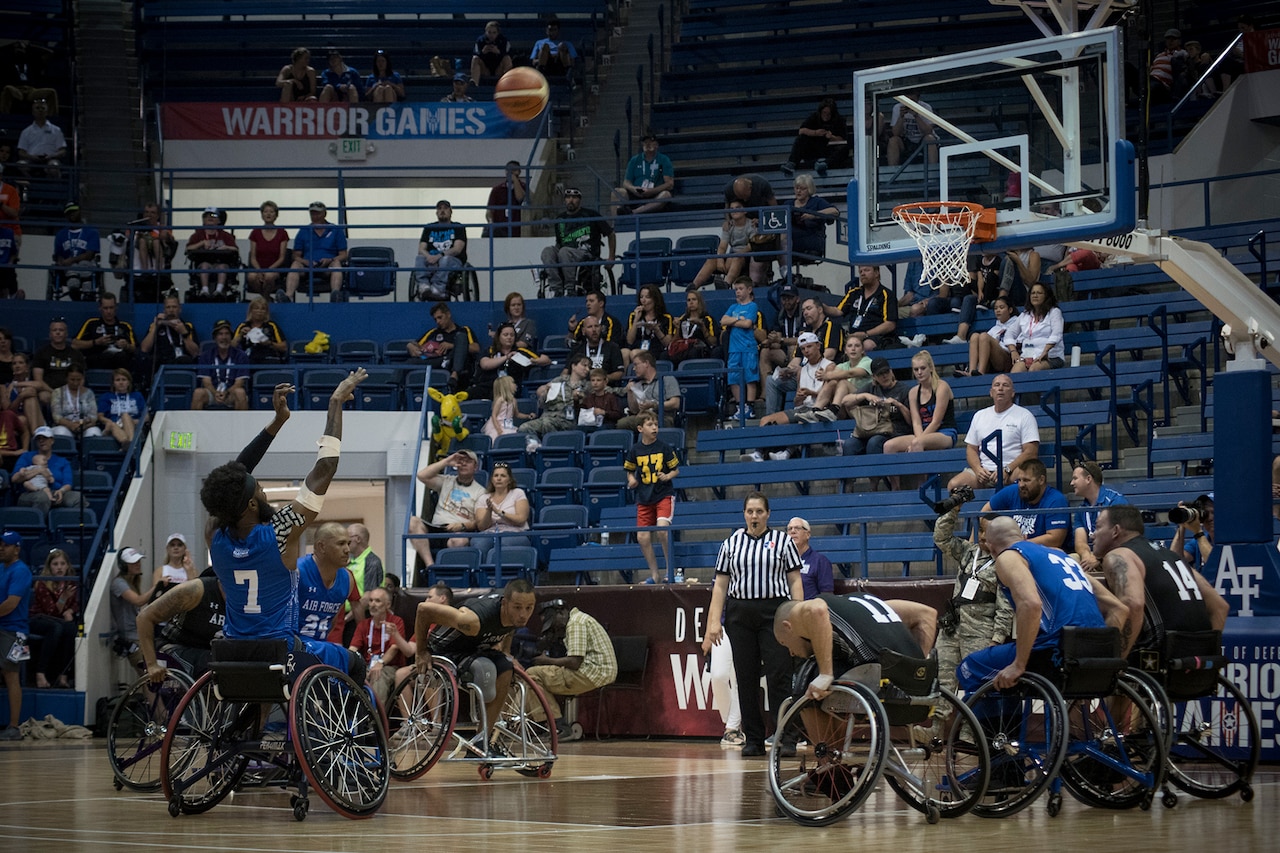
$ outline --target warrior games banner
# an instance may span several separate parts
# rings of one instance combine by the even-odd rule
[[[495,139],[534,136],[541,121],[514,122],[507,118],[490,102],[467,103],[410,103],[386,105],[219,103],[169,103],[161,105],[161,130],[166,140],[261,141],[355,137],[370,139],[401,140]]]

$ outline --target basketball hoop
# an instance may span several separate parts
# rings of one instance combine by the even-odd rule
[[[916,242],[922,255],[923,265],[921,280],[928,282],[935,290],[945,285],[959,285],[968,281],[967,258],[968,250],[985,209],[982,205],[965,202],[936,201],[904,204],[895,206],[892,216]],[[991,240],[995,234],[983,234],[984,239]],[[990,216],[990,224],[994,227],[994,217]]]

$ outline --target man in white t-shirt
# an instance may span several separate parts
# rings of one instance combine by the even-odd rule
[[[1026,460],[1037,458],[1039,449],[1039,430],[1034,415],[1026,409],[1014,403],[1014,383],[1007,374],[999,374],[993,378],[990,394],[994,405],[975,414],[965,438],[968,467],[953,477],[948,486],[952,490],[965,485],[976,488],[999,488],[1012,482],[1012,473]],[[981,451],[983,443],[996,431],[1002,434],[1000,455],[1003,470],[998,470],[996,461]],[[997,449],[993,442],[987,448],[993,455]]]
[[[478,457],[472,450],[463,449],[430,464],[418,472],[417,479],[438,495],[435,511],[429,524],[417,515],[410,519],[410,534],[444,533],[461,534],[476,531],[475,504],[487,491],[474,479],[478,466]],[[449,536],[448,541],[420,539],[410,540],[425,566],[433,565],[433,552],[443,547],[467,547],[471,540],[465,536]],[[454,467],[456,474],[447,476],[443,473],[446,467]]]
[[[796,388],[793,409],[772,413],[761,419],[760,426],[804,422],[812,423],[822,420],[833,421],[836,415],[828,409],[814,407],[824,382],[818,377],[820,371],[824,371],[832,366],[832,362],[826,358],[820,338],[812,332],[804,332],[799,335],[797,346],[800,354],[791,361],[787,369],[796,376]],[[768,453],[771,459],[778,461],[790,458],[791,452],[788,448]],[[755,451],[747,455],[754,460],[759,451]]]

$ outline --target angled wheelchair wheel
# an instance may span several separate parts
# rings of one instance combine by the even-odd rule
[[[294,750],[306,778],[322,799],[338,814],[351,819],[367,818],[375,814],[385,799],[390,779],[388,749],[380,715],[364,688],[333,667],[318,665],[307,669],[295,682],[289,704],[289,718]]]
[[[1216,692],[1208,696],[1172,703],[1173,740],[1169,752],[1169,779],[1178,788],[1198,798],[1219,799],[1238,793],[1247,803],[1253,796],[1251,780],[1260,758],[1261,732],[1257,718],[1246,695],[1220,673]]]
[[[942,688],[934,706],[934,725],[927,719],[923,726],[893,726],[885,776],[891,788],[907,803],[931,819],[957,817],[970,811],[984,796],[989,779],[990,759],[987,743],[974,713],[949,691]]]
[[[1121,810],[1138,806],[1149,807],[1163,780],[1166,755],[1166,735],[1161,725],[1159,712],[1144,693],[1122,678],[1113,696],[1100,699],[1079,699],[1069,702],[1067,710],[1069,739],[1066,758],[1061,769],[1062,779],[1069,792],[1078,800],[1092,807]]]
[[[793,736],[810,744],[789,757],[776,748],[770,751],[768,769],[770,790],[780,811],[795,822],[806,826],[822,826],[836,821],[855,811],[874,790],[886,764],[889,723],[883,706],[874,691],[858,683],[835,682],[829,696],[819,702],[806,697],[784,704],[779,721],[779,743]]]
[[[495,726],[491,745],[496,757],[520,759],[522,763],[515,764],[514,769],[522,775],[539,778],[549,778],[556,756],[558,736],[550,703],[539,686],[530,680],[524,670],[517,664],[514,670],[511,685]]]
[[[1057,776],[1066,754],[1067,742],[1065,703],[1056,689],[1043,677],[1027,672],[1014,687],[1001,691],[990,681],[966,699],[966,703],[975,716],[988,745],[990,760],[990,779],[985,794],[972,810],[978,816],[996,818],[1012,815],[1032,804]]]
[[[107,743],[108,757],[117,790],[126,787],[136,791],[154,791],[159,789],[162,747],[171,715],[194,682],[191,677],[178,668],[169,668],[162,683],[154,684],[145,676],[137,680],[123,696],[113,710],[107,726]]]
[[[170,815],[202,813],[212,808],[238,785],[248,761],[246,756],[236,751],[237,742],[255,725],[258,712],[256,707],[219,700],[215,694],[211,673],[205,673],[186,693],[173,712],[163,743],[160,773],[162,791],[168,800]]]
[[[451,669],[435,661],[428,675],[414,675],[402,681],[389,700],[387,712],[389,726],[388,741],[391,752],[390,774],[396,779],[411,780],[422,776],[439,760],[456,724],[458,708],[457,684]]]

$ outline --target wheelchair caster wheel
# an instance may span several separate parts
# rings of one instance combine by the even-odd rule
[[[309,811],[309,801],[305,799],[299,799],[295,797],[296,801],[293,805],[293,816],[296,822],[300,822],[305,820]]]
[[[1175,807],[1178,801],[1177,794],[1171,791],[1165,791],[1162,795],[1161,801],[1163,806],[1166,808],[1171,808]]]
[[[550,778],[553,766],[551,763],[545,763],[537,767],[537,778],[542,779]]]
[[[1148,811],[1151,809],[1153,801],[1153,795],[1148,795],[1143,797],[1139,804],[1140,811]]]
[[[119,778],[113,778],[113,785],[116,791],[119,791],[123,789],[123,784]]]
[[[181,814],[180,799],[176,796],[170,800],[168,804],[168,811],[171,817],[176,818]]]
[[[928,824],[933,825],[938,823],[941,818],[941,813],[939,808],[932,802],[926,802],[926,819]]]
[[[478,772],[481,779],[485,781],[491,780],[493,775],[494,770],[491,765],[483,764],[478,767]]]
[[[1060,813],[1062,806],[1062,797],[1060,793],[1054,793],[1050,795],[1047,805],[1047,812],[1050,817],[1055,817]]]
[[[1252,801],[1254,797],[1254,791],[1251,786],[1246,785],[1241,791],[1240,793],[1242,801],[1247,803]]]
[[[571,741],[578,741],[583,739],[584,731],[582,725],[575,721],[571,726]]]
[[[301,799],[296,795],[290,795],[290,808],[295,808]]]

